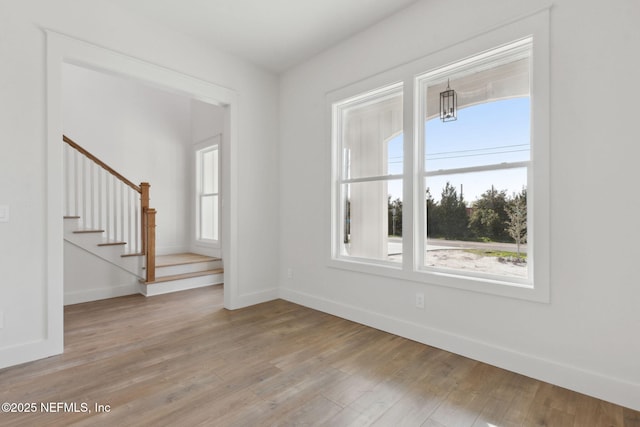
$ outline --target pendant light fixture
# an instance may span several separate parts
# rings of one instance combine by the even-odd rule
[[[449,78],[447,84],[447,89],[440,93],[440,117],[443,122],[445,122],[457,120],[457,95],[455,91],[450,88]]]

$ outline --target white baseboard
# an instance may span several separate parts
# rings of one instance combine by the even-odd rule
[[[69,305],[117,297],[139,293],[139,289],[136,283],[121,285],[107,288],[95,289],[90,289],[72,292],[66,292],[64,296],[64,305]]]
[[[10,347],[0,348],[0,369],[41,359],[63,353],[63,342],[62,337],[55,339],[51,338],[24,343]]]
[[[640,410],[640,384],[630,382],[559,362],[534,356],[430,327],[373,312],[357,307],[289,289],[280,288],[280,297],[286,300],[416,341],[514,372],[588,395],[636,410]]]
[[[245,294],[238,296],[237,303],[232,309],[237,309],[246,307],[278,299],[280,296],[278,288],[271,288],[263,291]]]

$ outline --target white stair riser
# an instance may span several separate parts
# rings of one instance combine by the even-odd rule
[[[65,239],[79,245],[97,245],[106,241],[103,233],[79,233],[72,232],[68,233],[65,233]]]
[[[191,289],[208,286],[216,284],[220,284],[224,282],[224,273],[215,274],[188,278],[164,282],[156,283],[148,285],[144,284],[140,284],[140,293],[146,296],[151,296]]]
[[[170,266],[156,266],[156,277],[170,276],[173,275],[184,274],[215,269],[219,268],[223,268],[222,260],[216,260],[214,261],[202,262],[178,265]]]

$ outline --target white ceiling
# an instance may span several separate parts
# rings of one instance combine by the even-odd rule
[[[417,1],[413,0],[110,0],[133,13],[161,23],[190,36],[201,39],[216,47],[276,72],[280,72],[303,61]]]

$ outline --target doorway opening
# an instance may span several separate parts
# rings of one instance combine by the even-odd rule
[[[220,155],[224,150],[224,108],[148,85],[144,82],[65,63],[62,67],[62,97],[64,145],[64,291],[65,305],[137,293],[154,295],[224,282],[220,229],[223,225],[219,207],[223,196]],[[156,228],[149,229],[143,206],[153,209]]]
[[[47,219],[47,273],[44,328],[46,334],[37,351],[41,357],[62,353],[64,345],[64,257],[62,246],[64,231],[63,215],[64,209],[64,155],[62,137],[64,131],[63,90],[63,69],[67,64],[135,82],[173,94],[184,96],[191,100],[213,105],[220,109],[222,118],[222,162],[225,166],[221,181],[224,198],[220,215],[225,221],[221,231],[221,252],[225,256],[224,307],[231,309],[238,307],[237,274],[237,190],[238,186],[237,165],[237,128],[238,96],[235,91],[135,58],[51,31],[47,29],[47,207],[49,213]],[[136,149],[136,145],[132,144],[130,149]]]

